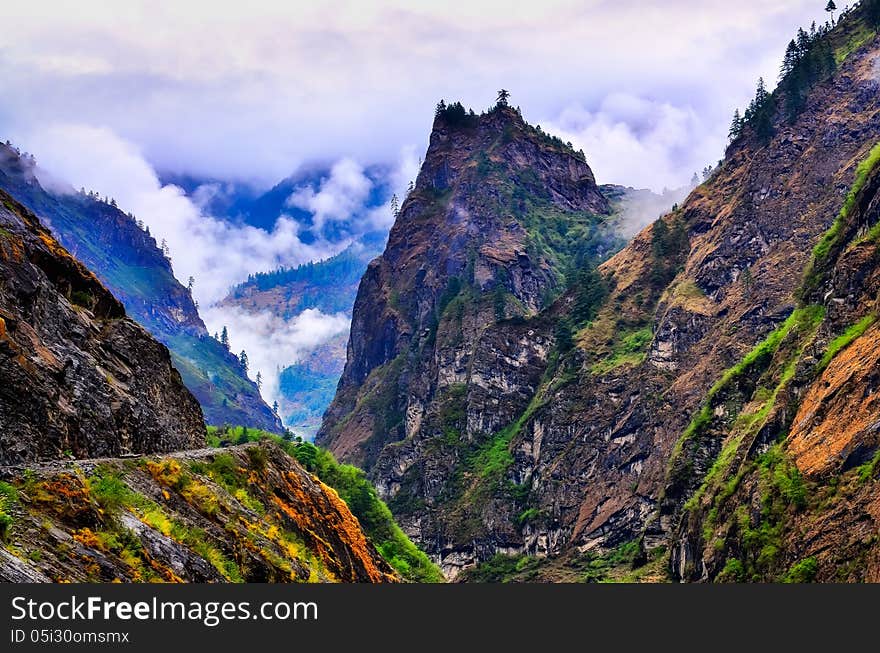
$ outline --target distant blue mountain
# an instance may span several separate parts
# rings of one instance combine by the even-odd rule
[[[282,214],[290,217],[303,226],[300,237],[305,244],[312,244],[320,237],[329,242],[339,242],[348,238],[358,238],[361,234],[348,223],[330,221],[324,224],[320,235],[313,232],[313,214],[301,208],[288,205],[289,197],[299,189],[308,187],[318,192],[322,182],[330,176],[330,169],[325,167],[310,167],[284,179],[267,191],[261,192],[243,183],[164,172],[160,177],[161,183],[178,185],[191,199],[196,201],[212,216],[237,224],[245,224],[269,231],[273,229],[277,220]],[[374,182],[365,205],[366,210],[382,206],[392,194],[385,181],[387,170],[379,165],[366,169],[366,175]],[[207,192],[214,187],[216,192]]]

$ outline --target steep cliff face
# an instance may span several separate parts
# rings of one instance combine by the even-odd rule
[[[189,291],[176,280],[170,263],[152,236],[138,225],[135,219],[115,206],[83,193],[62,194],[50,192],[43,188],[36,177],[34,161],[21,157],[12,147],[0,143],[0,187],[36,214],[65,248],[92,270],[122,303],[129,314],[171,350],[173,359],[187,386],[199,401],[210,424],[239,423],[277,431],[281,428],[280,422],[261,398],[255,384],[247,378],[236,357],[208,334]]]
[[[438,111],[424,165],[392,229],[384,255],[371,263],[361,282],[355,304],[346,368],[317,440],[343,459],[366,467],[408,532],[435,553],[445,540],[470,540],[471,531],[452,523],[453,517],[471,525],[474,493],[491,484],[476,467],[485,458],[504,456],[496,433],[516,421],[533,398],[553,350],[553,321],[535,317],[552,303],[572,281],[594,270],[595,263],[619,246],[609,206],[583,156],[525,123],[517,111],[503,105],[479,117],[454,106]],[[516,540],[515,513],[495,521]],[[482,509],[491,510],[496,505],[489,491]],[[498,509],[509,513],[505,496],[498,498]]]
[[[456,184],[462,170],[477,170],[473,145],[445,136],[460,154],[440,155],[446,127],[440,120],[415,193],[407,200],[385,253],[365,274],[356,304],[347,366],[320,438],[341,456],[364,463],[408,532],[437,558],[448,575],[500,554],[568,558],[588,557],[636,544],[643,554],[671,545],[672,576],[690,580],[718,577],[727,564],[744,567],[743,578],[777,578],[789,572],[795,552],[773,557],[809,531],[796,507],[774,503],[767,483],[797,496],[797,477],[864,463],[876,450],[871,329],[864,323],[864,340],[831,359],[814,386],[808,368],[873,309],[872,266],[854,269],[861,256],[874,261],[864,241],[819,275],[810,256],[861,177],[856,170],[880,138],[880,97],[876,69],[880,45],[862,10],[856,10],[822,39],[823,62],[833,58],[837,71],[792,101],[783,90],[770,99],[766,113],[751,123],[731,147],[721,167],[676,210],[637,235],[626,248],[600,267],[605,288],[586,277],[556,300],[552,257],[540,258],[508,231],[475,221],[488,213],[468,198],[504,197],[503,183]],[[459,260],[448,252],[466,251],[475,240],[474,271],[490,269],[495,261],[522,261],[526,276],[474,273],[475,285],[484,288],[504,278],[519,319],[496,320],[479,293],[444,302],[437,302]],[[836,536],[853,543],[870,529],[835,522],[853,501],[868,515],[874,506],[872,481],[811,522],[828,559],[818,576],[826,579],[844,564],[827,551]],[[761,520],[764,512],[789,511],[794,536],[766,537],[781,521]],[[450,187],[453,199],[432,212],[427,190]],[[551,205],[560,206],[557,179],[541,178]],[[591,193],[565,209],[604,210]],[[507,171],[515,187],[539,194],[538,185]],[[724,513],[721,504],[739,491],[752,498]],[[747,555],[774,559],[771,566],[748,568]],[[844,415],[857,417],[848,430],[833,427]],[[554,231],[543,223],[537,234],[548,238]],[[859,232],[865,234],[872,220],[864,217]],[[788,444],[773,446],[790,429]]]
[[[65,454],[81,457],[155,451],[168,451],[197,446],[204,441],[204,425],[200,408],[173,367],[167,349],[126,316],[123,307],[82,264],[69,255],[29,211],[0,190],[0,392],[0,464],[60,457]]]
[[[706,402],[705,417],[698,419],[673,466],[679,471],[691,461],[708,455],[714,462],[687,503],[673,534],[672,575],[683,580],[879,581],[880,549],[877,542],[880,457],[880,406],[876,403],[880,376],[880,332],[876,324],[880,286],[880,146],[876,146],[858,168],[855,182],[836,221],[815,247],[800,284],[797,311],[759,347],[760,355],[750,355],[720,381]]]
[[[0,475],[11,482],[0,482],[0,511],[10,519],[2,536],[10,546],[0,549],[0,582],[399,582],[399,577],[370,544],[356,519],[334,490],[324,485],[273,444],[264,443],[222,450],[208,448],[164,457],[122,461],[115,459],[58,462],[32,467],[27,475],[7,468]]]

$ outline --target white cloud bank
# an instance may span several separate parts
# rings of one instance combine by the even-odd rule
[[[39,164],[55,177],[68,180],[75,189],[83,186],[114,198],[123,210],[130,211],[146,223],[157,240],[165,239],[170,249],[176,276],[185,283],[190,275],[196,278],[195,295],[202,305],[207,306],[223,298],[231,286],[244,280],[252,272],[273,269],[280,265],[294,265],[332,254],[339,246],[320,242],[310,245],[303,244],[298,237],[299,225],[287,216],[280,216],[271,232],[248,226],[236,226],[207,215],[175,185],[161,185],[155,172],[135,147],[105,128],[69,124],[51,126],[25,137],[26,148],[38,154]]]
[[[105,0],[81,0],[66,10],[47,11],[42,3],[6,3],[0,45],[0,121],[9,139],[54,123],[100,124],[139,146],[147,159],[160,170],[273,183],[307,160],[335,161],[348,157],[362,162],[391,164],[403,145],[424,143],[437,99],[458,99],[479,109],[490,105],[498,88],[507,87],[530,121],[564,127],[576,111],[593,117],[580,126],[595,125],[581,139],[600,179],[626,184],[681,185],[678,156],[663,153],[661,148],[685,146],[703,156],[702,166],[718,159],[733,108],[747,104],[759,75],[775,80],[785,45],[799,26],[827,18],[820,0],[732,3],[727,0],[550,0],[528,3],[491,0],[440,3],[432,0],[373,0],[223,3],[202,1],[129,0],[123,10]],[[664,114],[660,131],[641,132],[619,100],[623,96],[650,102]],[[613,147],[651,163],[635,164],[634,180]],[[605,139],[596,133],[605,126],[613,129]]]
[[[573,105],[563,110],[558,119],[548,125],[548,130],[584,150],[600,183],[622,183],[639,188],[650,187],[659,192],[662,188],[675,188],[684,185],[692,175],[720,158],[727,130],[706,123],[693,108],[676,106],[666,102],[654,101],[630,94],[616,93],[606,97],[595,111],[590,111],[579,105]]]
[[[300,360],[311,350],[348,331],[350,322],[345,314],[327,315],[316,309],[307,309],[289,321],[269,312],[250,313],[237,307],[214,307],[202,311],[203,318],[208,322],[228,325],[231,349],[235,353],[245,350],[248,354],[250,367],[249,376],[255,380],[258,370],[263,380],[262,394],[270,404],[279,398],[278,391],[279,371]]]

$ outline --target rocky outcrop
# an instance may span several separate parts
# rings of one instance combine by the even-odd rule
[[[880,408],[877,404],[880,333],[876,325],[880,285],[880,171],[876,164],[880,151],[876,147],[862,165],[838,219],[813,253],[798,291],[798,311],[762,347],[762,357],[747,357],[707,401],[713,417],[703,420],[696,446],[683,446],[687,461],[709,450],[712,470],[701,477],[701,485],[688,502],[672,535],[672,570],[675,578],[686,580],[878,581],[880,574],[877,540],[880,458]]]
[[[0,190],[0,380],[0,464],[73,456],[83,457],[169,451],[198,446],[204,442],[204,423],[199,405],[185,387],[178,372],[172,366],[168,350],[127,317],[123,307],[82,264],[69,255],[29,211]]]
[[[250,380],[236,357],[208,334],[190,292],[174,276],[171,263],[148,230],[109,201],[99,199],[95,194],[50,192],[42,187],[36,175],[36,163],[8,145],[0,144],[0,187],[37,215],[44,225],[62,245],[89,268],[125,307],[128,314],[171,350],[174,363],[188,388],[198,399],[210,424],[240,424],[280,432],[281,423],[261,397],[255,383]]]
[[[130,461],[114,459],[62,462],[33,466],[25,477],[19,469],[0,469],[6,505],[2,506],[12,523],[4,535],[11,548],[0,548],[0,582],[396,582],[400,579],[367,540],[358,522],[335,491],[320,482],[274,444],[264,443],[226,449],[206,449]]]

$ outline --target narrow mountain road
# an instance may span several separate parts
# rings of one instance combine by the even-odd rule
[[[223,448],[209,447],[163,453],[148,453],[115,457],[106,457],[82,459],[59,459],[44,461],[37,461],[12,465],[0,465],[0,477],[8,478],[20,475],[27,471],[42,474],[53,473],[73,468],[79,468],[85,470],[92,470],[103,464],[117,463],[121,461],[134,460],[145,458],[174,458],[180,460],[197,460],[211,455],[215,455],[222,450],[237,450],[257,445],[256,441]]]

